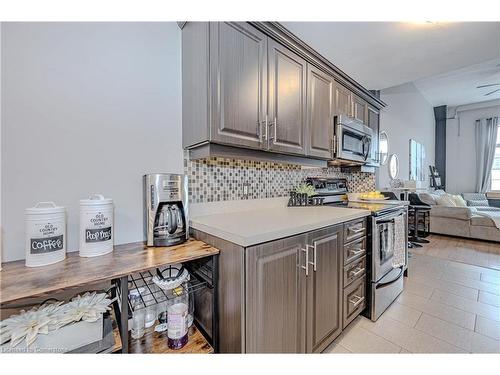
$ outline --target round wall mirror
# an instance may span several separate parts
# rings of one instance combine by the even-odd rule
[[[386,132],[382,130],[379,134],[379,156],[380,164],[382,165],[386,165],[388,158],[389,154],[388,153],[388,137]]]
[[[393,180],[397,178],[399,173],[399,162],[398,158],[396,154],[392,154],[388,159],[388,169],[390,178]]]

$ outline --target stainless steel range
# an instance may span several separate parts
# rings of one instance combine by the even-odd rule
[[[392,303],[403,290],[403,278],[408,265],[407,232],[407,207],[402,203],[395,202],[387,203],[357,202],[351,202],[347,200],[347,183],[346,179],[322,178],[310,178],[306,181],[315,187],[318,196],[322,197],[325,205],[370,210],[371,214],[368,218],[367,273],[368,280],[367,287],[367,308],[363,314],[375,322],[380,316]],[[394,242],[389,239],[394,231],[395,221],[398,216],[403,216],[405,225],[405,265],[395,268],[393,266]]]

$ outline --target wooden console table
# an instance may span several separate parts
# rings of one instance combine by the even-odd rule
[[[170,247],[147,248],[142,242],[115,246],[113,253],[97,257],[87,258],[80,257],[77,251],[68,253],[65,260],[51,265],[33,268],[26,267],[24,260],[4,263],[0,272],[0,307],[3,308],[12,303],[26,298],[46,296],[65,290],[99,282],[110,281],[120,289],[120,301],[115,304],[114,309],[122,345],[121,352],[125,353],[129,351],[129,346],[134,348],[133,352],[150,352],[147,348],[164,348],[153,352],[171,352],[165,345],[151,345],[150,341],[146,341],[148,346],[141,349],[141,344],[128,339],[128,279],[129,275],[179,263],[186,263],[212,257],[212,274],[213,282],[211,288],[217,288],[218,270],[218,258],[219,250],[201,241],[191,239],[184,243]],[[217,309],[217,290],[213,294],[213,310],[211,346],[196,326],[192,331],[193,342],[185,352],[200,353],[216,352],[218,340]]]

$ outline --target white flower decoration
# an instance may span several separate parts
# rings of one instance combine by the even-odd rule
[[[92,293],[86,293],[82,296],[78,296],[68,303],[63,305],[63,302],[46,305],[26,311],[22,310],[19,314],[10,317],[0,322],[0,344],[4,344],[10,340],[11,347],[15,347],[25,340],[27,348],[35,342],[38,334],[47,334],[69,324],[83,320],[89,322],[94,322],[98,320],[104,312],[110,309],[109,305],[112,301],[108,299],[105,293],[98,294],[94,292]]]
[[[51,331],[57,329],[57,325],[58,317],[57,313],[62,302],[48,305],[44,305],[39,308],[34,308],[28,311],[23,310],[18,314],[12,316],[0,322],[0,342],[3,344],[10,340],[11,348],[19,345],[25,338],[26,346],[29,346],[35,341],[38,334],[47,334]]]
[[[92,293],[86,293],[82,296],[79,295],[70,302],[60,307],[59,319],[61,326],[71,323],[80,321],[81,320],[89,322],[94,322],[98,320],[105,311],[110,310],[109,304],[110,306],[111,301],[105,293],[98,294],[94,292]]]

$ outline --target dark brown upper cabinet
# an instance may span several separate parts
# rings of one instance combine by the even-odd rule
[[[335,83],[335,115],[340,115],[352,117],[353,115],[352,97],[352,93],[346,88],[338,83]]]
[[[268,77],[268,87],[269,145],[269,150],[301,155],[305,155],[305,147],[306,91],[306,62],[296,54],[273,40],[268,40],[268,49],[269,68]]]
[[[308,87],[307,96],[307,123],[306,130],[307,140],[306,145],[307,149],[306,154],[312,156],[328,160],[332,157],[333,121],[334,89],[335,85],[333,77],[325,73],[321,70],[309,64],[308,69],[307,83]]]
[[[373,131],[372,145],[371,152],[371,156],[372,164],[377,165],[379,164],[379,143],[380,121],[380,112],[375,108],[371,106],[367,106],[367,124]]]
[[[211,60],[211,80],[214,93],[211,98],[213,107],[211,126],[211,140],[218,143],[259,148],[263,147],[264,140],[267,93],[267,36],[244,22],[219,22],[210,24],[210,31],[212,47]]]
[[[182,29],[182,101],[183,147],[190,150],[190,157],[197,159],[215,156],[285,162],[323,166],[324,161],[332,158],[330,149],[333,127],[333,115],[338,114],[357,117],[363,122],[367,121],[367,102],[378,109],[384,104],[276,22],[186,22]]]
[[[352,104],[353,112],[352,116],[356,119],[362,122],[362,123],[367,124],[367,103],[356,95],[352,95]]]

